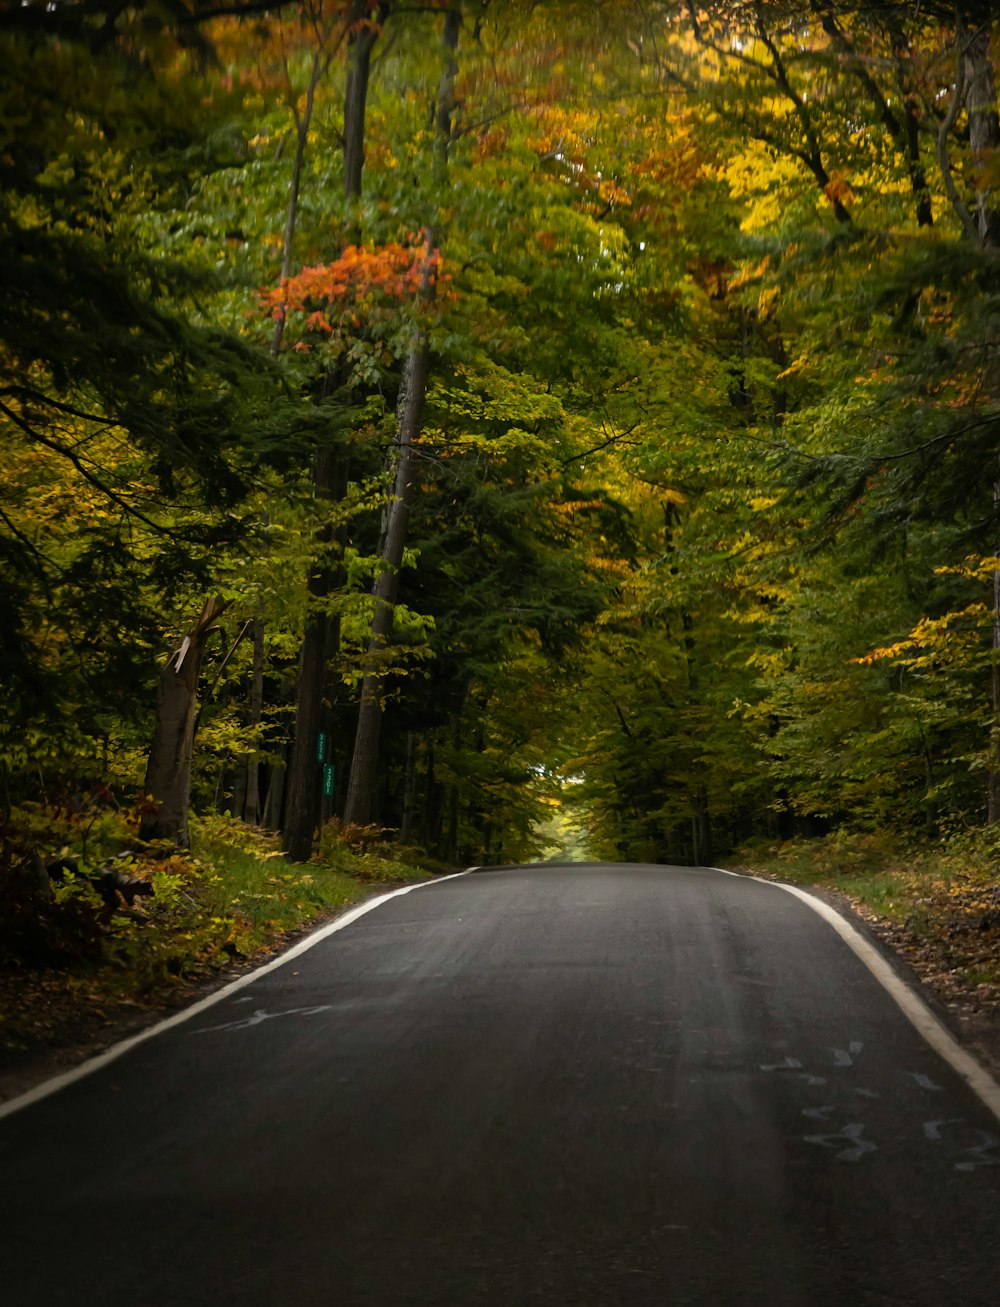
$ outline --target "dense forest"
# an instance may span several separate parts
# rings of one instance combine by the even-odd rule
[[[276,832],[292,860],[307,862],[323,827],[382,832],[453,865],[545,857],[553,818],[591,858],[704,863],[751,839],[855,828],[934,837],[1000,822],[1000,320],[1000,146],[991,4],[752,0],[296,0],[15,0],[2,6],[0,109],[3,249],[0,529],[0,802],[9,861],[47,810],[128,810],[141,839],[184,848],[190,813],[222,812]]]

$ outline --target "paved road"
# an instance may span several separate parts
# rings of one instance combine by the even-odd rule
[[[606,866],[497,870],[442,882],[387,902],[291,963],[55,1095],[0,1122],[0,1295],[7,1307],[397,1307],[633,1307],[855,1307],[995,1307],[1000,1298],[1000,1123],[920,1038],[857,958],[810,908],[775,887],[699,869]]]

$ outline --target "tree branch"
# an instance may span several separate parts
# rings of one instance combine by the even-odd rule
[[[953,177],[948,147],[948,138],[957,120],[965,95],[965,53],[959,30],[956,34],[957,57],[954,93],[947,113],[939,129],[937,139],[937,155],[946,191],[953,208],[961,221],[965,233],[977,243],[981,243],[979,228],[966,204],[959,193]]]
[[[606,440],[591,448],[561,461],[559,467],[566,467],[573,463],[586,458],[609,447],[618,441],[623,440],[636,429],[639,423],[634,423],[631,427],[621,433],[613,434]]]
[[[146,516],[110,487],[104,484],[98,477],[88,470],[79,456],[61,443],[41,434],[5,404],[0,403],[0,411],[18,427],[34,440],[69,460],[83,478],[120,507],[128,514],[142,522],[156,533],[167,536],[171,535],[170,531]]]

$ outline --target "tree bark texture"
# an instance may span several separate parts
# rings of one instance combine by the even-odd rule
[[[407,743],[403,790],[400,833],[400,841],[407,845],[412,840],[416,809],[417,770],[416,764],[417,748],[417,736],[412,730],[407,732]]]
[[[412,442],[420,434],[429,368],[429,343],[426,330],[418,324],[407,359],[397,406],[398,446],[393,498],[389,508],[379,571],[373,591],[375,604],[368,648],[369,667],[362,684],[357,727],[344,818],[346,824],[366,825],[371,821],[378,769],[382,708],[382,675],[377,664],[390,634],[416,478]],[[435,112],[436,132],[434,166],[439,185],[443,185],[450,137],[461,13],[457,2],[447,10],[443,37],[444,59]],[[427,231],[427,266],[420,296],[426,302],[432,297],[431,268],[434,238]]]
[[[348,63],[344,105],[343,157],[345,197],[349,200],[358,200],[362,193],[366,107],[372,52],[392,6],[389,1],[379,4],[374,14],[369,0],[353,0],[351,15],[351,34],[349,40]]]
[[[259,731],[263,712],[264,678],[264,621],[258,618],[253,621],[253,657],[251,677],[249,715],[248,726],[253,731]],[[246,773],[245,796],[242,814],[245,821],[252,825],[258,825],[261,819],[260,776],[259,748],[246,757]]]
[[[406,363],[398,410],[398,450],[392,502],[389,507],[380,568],[373,591],[375,603],[368,648],[369,663],[376,663],[390,636],[415,482],[412,440],[420,432],[429,365],[429,350],[426,333],[418,328],[417,338]],[[365,674],[362,685],[349,788],[344,814],[345,823],[363,825],[370,822],[378,765],[382,709],[382,674],[375,664]]]
[[[995,76],[990,57],[990,24],[985,22],[968,35],[960,27],[957,36],[962,48],[962,73],[965,84],[970,147],[974,164],[981,164],[1000,148],[1000,118],[997,113]],[[989,824],[1000,824],[1000,572],[993,572],[993,615],[992,638],[993,665],[991,671],[992,720],[990,733],[987,794],[987,819]],[[981,243],[988,249],[1000,249],[1000,211],[993,202],[989,187],[977,184],[974,197],[975,205],[974,219]],[[994,482],[993,493],[994,508],[1000,507],[1000,482]]]
[[[311,854],[313,837],[318,818],[321,776],[317,747],[321,730],[328,728],[329,706],[325,700],[328,661],[335,651],[339,636],[339,622],[330,615],[327,604],[340,572],[327,555],[335,543],[334,528],[327,522],[317,532],[319,555],[310,573],[307,589],[310,603],[300,655],[296,695],[295,732],[287,778],[282,832],[285,851],[292,861],[307,861]],[[317,499],[330,501],[341,498],[345,492],[343,462],[333,451],[327,450],[318,455],[314,464],[314,486]]]
[[[293,861],[306,861],[310,857],[315,829],[321,814],[321,766],[316,752],[321,730],[330,731],[332,713],[326,690],[329,663],[339,647],[339,619],[331,618],[324,602],[342,582],[342,564],[330,557],[330,545],[344,542],[330,526],[319,531],[320,555],[309,576],[308,593],[311,604],[300,654],[296,698],[294,736],[286,781],[282,828],[285,851]],[[344,103],[344,135],[343,158],[347,199],[360,200],[364,159],[365,113],[372,51],[392,4],[380,4],[375,15],[367,0],[353,0],[351,9],[347,82]],[[313,475],[314,491],[317,499],[336,500],[346,494],[347,468],[344,458],[328,448],[316,456]]]
[[[192,760],[199,676],[205,648],[210,635],[219,628],[214,624],[228,605],[218,596],[206,601],[199,619],[170,656],[160,676],[157,699],[157,718],[144,784],[147,804],[140,823],[139,836],[140,840],[168,840],[182,847],[189,846],[188,812],[190,801]]]
[[[1000,146],[1000,119],[997,112],[995,75],[990,57],[990,24],[985,22],[964,39],[964,74],[970,148],[974,167],[981,167]],[[1000,247],[1000,211],[993,202],[990,188],[977,183],[975,193],[975,216],[980,238],[985,246]],[[960,29],[959,40],[964,37]]]
[[[993,590],[992,652],[993,662],[991,670],[992,716],[990,732],[987,797],[987,821],[990,825],[1000,823],[1000,571],[994,571],[992,576]],[[1000,505],[1000,482],[995,482],[993,488],[994,506]]]
[[[262,824],[266,830],[279,830],[283,824],[284,794],[290,750],[287,745],[283,745],[280,751],[280,759],[268,768],[267,784],[262,819]]]

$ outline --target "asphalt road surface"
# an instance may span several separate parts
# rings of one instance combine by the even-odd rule
[[[825,921],[782,889],[713,871],[632,865],[491,870],[430,885],[384,903],[294,960],[67,1088],[0,1121],[0,1300],[8,1307],[397,1307],[532,1307],[715,1307],[996,1306],[1000,1301],[1000,1122],[906,1021],[891,998]]]

